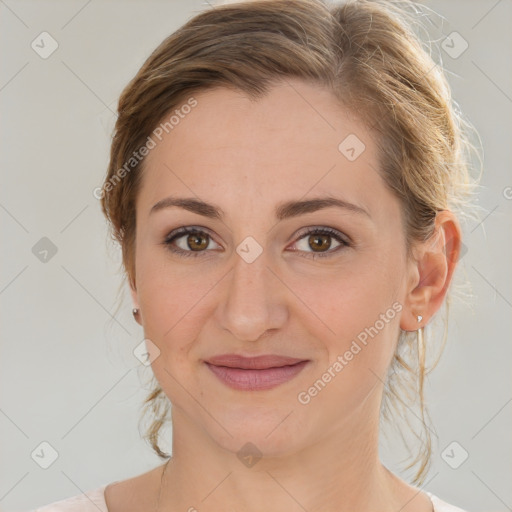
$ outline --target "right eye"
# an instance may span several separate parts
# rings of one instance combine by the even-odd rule
[[[170,251],[184,257],[195,257],[200,256],[209,248],[211,242],[215,243],[212,239],[209,234],[197,228],[191,227],[183,227],[171,232],[165,239],[164,243]]]

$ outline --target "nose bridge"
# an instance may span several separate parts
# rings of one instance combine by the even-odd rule
[[[285,313],[284,304],[278,304],[282,295],[278,290],[279,282],[268,267],[270,262],[268,257],[269,251],[263,250],[256,258],[252,259],[258,249],[254,242],[250,240],[245,240],[237,248],[233,264],[223,302],[218,312],[221,327],[230,331],[237,339],[249,341],[259,339],[267,330],[277,328],[284,320]]]

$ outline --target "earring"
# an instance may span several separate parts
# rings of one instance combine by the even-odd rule
[[[423,327],[419,327],[417,330],[418,355],[420,365],[424,367],[425,361],[425,349],[423,333]],[[422,320],[424,318],[420,315],[417,315],[417,320],[419,324]]]
[[[135,318],[136,318],[139,312],[139,309],[138,308],[134,308],[133,310],[132,308],[132,313]]]

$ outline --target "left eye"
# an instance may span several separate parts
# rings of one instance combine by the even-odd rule
[[[329,228],[312,228],[300,237],[299,241],[303,240],[306,247],[314,247],[321,250],[309,252],[304,249],[299,249],[300,251],[308,253],[308,257],[316,258],[319,257],[329,257],[334,253],[336,253],[344,247],[350,246],[350,243],[336,230]],[[330,250],[332,243],[330,239],[334,238],[338,244],[334,250]]]

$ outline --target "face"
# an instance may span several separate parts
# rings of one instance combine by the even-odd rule
[[[151,367],[174,409],[218,444],[235,452],[249,440],[265,453],[287,453],[310,445],[350,421],[353,429],[368,421],[368,410],[363,416],[363,404],[372,404],[372,410],[378,418],[378,397],[396,346],[408,274],[400,204],[381,179],[376,144],[371,134],[324,89],[297,80],[275,86],[266,97],[254,102],[240,92],[219,88],[192,95],[198,103],[168,131],[146,157],[143,181],[136,202],[137,217],[134,303],[140,308],[145,337],[159,349]],[[308,362],[279,370],[218,370],[206,362],[223,354],[285,356]],[[165,206],[165,198],[190,198],[212,206],[196,207]],[[340,204],[317,204],[319,198],[336,199]],[[237,388],[223,379],[239,379]],[[302,207],[290,204],[307,201]]]

